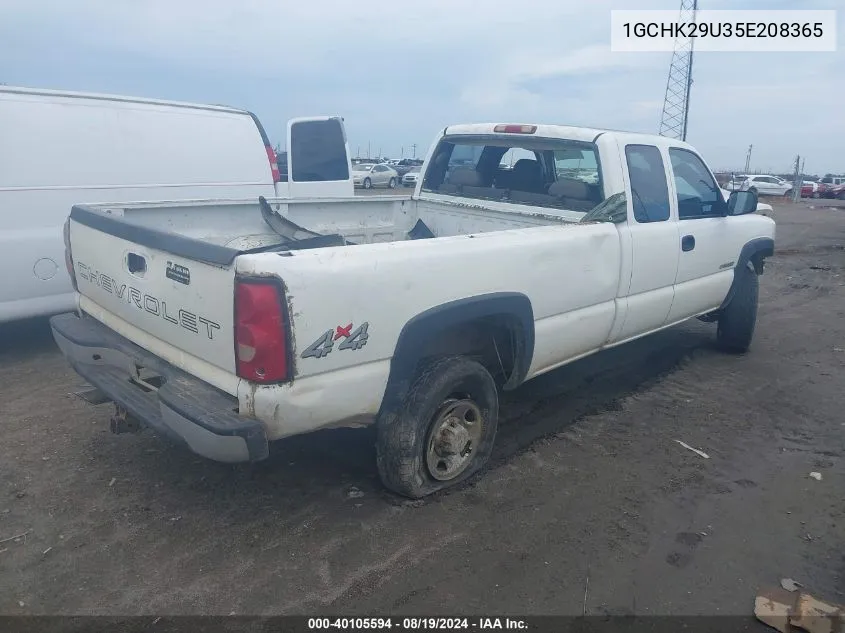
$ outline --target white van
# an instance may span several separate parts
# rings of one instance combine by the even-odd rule
[[[251,113],[241,109],[136,98],[0,86],[0,305],[0,322],[74,309],[73,294],[64,259],[62,228],[73,204],[82,203],[225,198],[353,194],[348,169],[348,148],[341,118],[327,117],[293,120],[288,126],[288,142],[309,147],[308,155],[320,150],[315,145],[296,139],[319,123],[324,123],[322,148],[332,140],[339,163],[346,159],[347,172],[336,169],[331,183],[317,183],[309,172],[302,183],[281,182],[275,153],[258,119]],[[290,124],[305,123],[294,131],[292,139]],[[300,160],[302,168],[310,160]]]

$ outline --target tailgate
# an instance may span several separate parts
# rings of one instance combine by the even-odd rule
[[[69,225],[69,237],[81,308],[96,317],[99,311],[87,305],[86,299],[132,327],[120,328],[125,336],[142,347],[150,347],[149,341],[138,340],[147,335],[166,345],[154,345],[164,359],[184,369],[187,353],[231,374],[235,372],[233,321],[234,263],[235,251],[178,235],[135,225],[125,220],[74,206]]]

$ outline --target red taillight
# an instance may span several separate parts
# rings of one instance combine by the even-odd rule
[[[269,145],[267,145],[266,148],[267,157],[270,163],[273,182],[276,183],[281,181],[279,168],[278,166],[277,157],[273,148]]]
[[[68,218],[64,224],[63,229],[63,237],[65,249],[65,263],[74,291],[78,291],[75,275],[70,242],[70,219]]]
[[[537,129],[536,125],[506,124],[501,124],[494,127],[494,133],[534,134]]]
[[[235,352],[238,376],[253,382],[268,383],[284,381],[288,378],[288,356],[286,327],[282,305],[283,298],[277,283],[256,281],[241,281],[236,284],[235,295]]]

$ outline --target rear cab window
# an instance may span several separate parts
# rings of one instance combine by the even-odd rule
[[[475,136],[446,136],[436,147],[425,173],[422,191],[472,199],[498,201],[586,213],[603,201],[604,197],[597,147],[592,143],[572,140],[536,137],[516,138],[487,135]]]
[[[305,121],[293,123],[291,127],[291,139],[289,153],[291,157],[291,167],[290,179],[296,182],[340,181],[349,179],[349,165],[346,149],[345,135],[340,121],[336,119]]]
[[[670,218],[670,204],[667,177],[665,168],[660,151],[656,146],[633,144],[625,146],[626,160],[630,183],[634,219],[639,223],[646,223],[666,221]]]

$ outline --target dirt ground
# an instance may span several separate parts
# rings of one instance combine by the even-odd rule
[[[845,208],[816,201],[776,206],[777,250],[762,279],[760,316],[753,350],[745,356],[727,356],[714,349],[714,326],[695,321],[579,362],[532,381],[504,400],[496,458],[482,478],[452,493],[411,504],[383,491],[376,477],[372,430],[328,431],[277,443],[266,462],[230,467],[202,460],[149,434],[114,436],[108,431],[109,405],[93,407],[68,394],[82,384],[56,351],[44,319],[0,327],[0,540],[26,532],[25,537],[0,543],[0,614],[503,614],[752,614],[755,590],[790,576],[820,597],[845,603]],[[707,460],[676,443],[676,439],[707,452]]]

